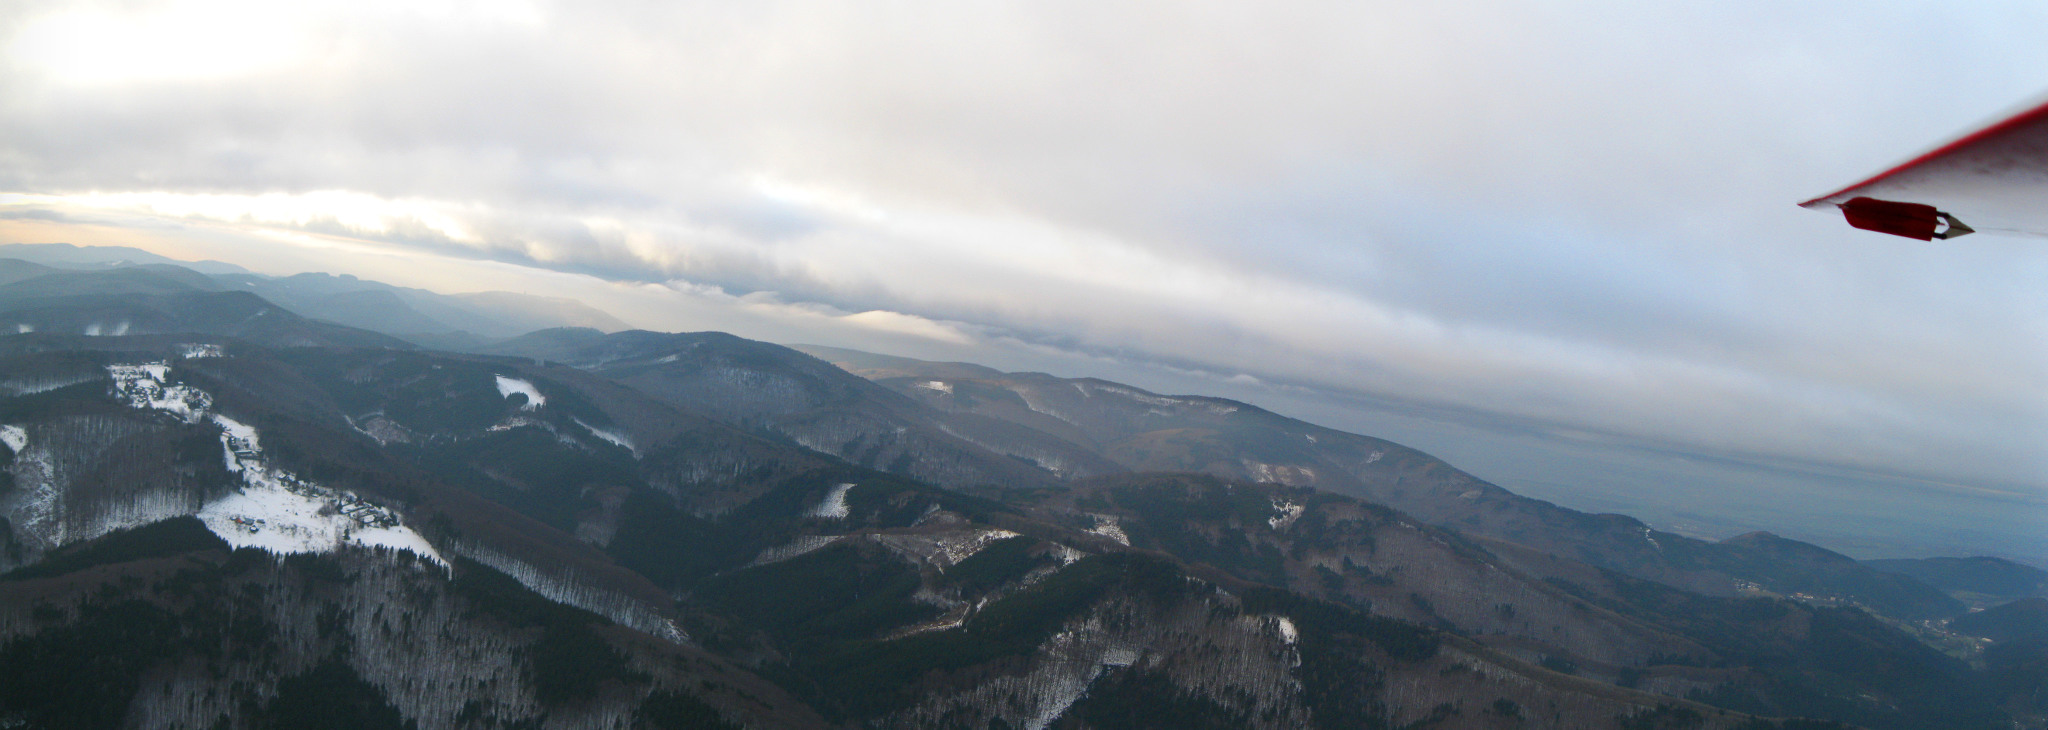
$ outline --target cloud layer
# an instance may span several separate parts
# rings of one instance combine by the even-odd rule
[[[290,259],[337,271],[380,256],[420,284],[466,290],[481,266],[598,300],[631,321],[668,329],[727,328],[756,337],[922,342],[928,353],[1035,352],[1236,377],[1527,429],[1701,454],[1875,472],[2048,498],[2048,260],[2037,241],[1980,236],[1940,247],[1874,237],[1791,205],[1905,156],[2040,91],[2048,18],[2037,4],[1733,4],[1687,9],[1624,3],[865,3],[795,0],[756,3],[224,2],[35,3],[0,12],[0,238],[125,235],[164,247],[294,246]]]

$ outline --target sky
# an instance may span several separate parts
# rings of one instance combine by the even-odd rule
[[[1122,380],[1154,389],[1233,396],[1326,424],[1397,438],[1517,490],[1589,509],[1616,509],[1711,536],[1764,527],[1871,554],[1936,549],[2048,555],[2048,240],[1984,234],[1935,245],[1850,229],[1837,217],[1795,207],[2031,102],[2048,89],[2048,7],[2035,2],[1733,2],[1690,5],[1594,1],[1292,2],[704,2],[61,0],[0,5],[0,242],[119,244],[282,274],[325,270],[449,292],[503,289],[577,297],[647,329],[706,330]]]

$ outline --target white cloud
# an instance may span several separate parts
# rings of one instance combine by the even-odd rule
[[[88,7],[56,12],[28,21],[12,47],[12,55],[27,66],[61,82],[93,85],[144,82],[212,81],[278,70],[300,62],[305,32],[279,3],[247,2],[210,2],[163,6],[137,11],[117,12],[110,8]]]

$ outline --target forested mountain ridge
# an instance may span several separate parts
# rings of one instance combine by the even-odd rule
[[[77,641],[116,660],[77,669],[106,681],[63,693],[23,675],[0,707],[25,723],[264,725],[321,692],[349,697],[346,718],[371,726],[493,727],[526,722],[566,726],[654,724],[663,712],[768,726],[803,726],[818,717],[909,728],[956,721],[1107,723],[1159,699],[1247,726],[1352,726],[1342,718],[1404,723],[1443,714],[1467,688],[1565,721],[1601,723],[1681,702],[1542,679],[1545,671],[1432,628],[1272,591],[1195,579],[1175,559],[1124,550],[985,498],[956,495],[749,435],[657,404],[603,405],[622,394],[582,373],[503,360],[386,349],[290,348],[143,337],[91,338],[114,348],[48,351],[51,335],[18,335],[8,371],[43,371],[0,404],[8,429],[10,547],[22,566],[4,576],[8,666],[73,666],[64,647]],[[1304,686],[1297,672],[1312,650],[1330,652],[1333,686]],[[759,463],[706,463],[692,446],[709,441],[760,454]],[[104,472],[152,452],[162,478],[132,483]],[[909,694],[856,690],[862,681],[925,688]],[[1229,667],[1200,659],[1222,652],[1242,659]],[[778,701],[762,682],[795,693]],[[1347,644],[1362,630],[1378,643]]]
[[[789,349],[726,335],[551,330],[516,339],[492,353],[451,354],[307,319],[262,299],[228,313],[275,312],[283,347],[208,310],[180,316],[213,329],[84,332],[85,322],[0,337],[0,664],[0,721],[28,726],[347,727],[1681,727],[2004,727],[2039,720],[2023,656],[1971,667],[1864,610],[1771,598],[1702,595],[1484,533],[1325,485],[1288,484],[1287,472],[1151,471],[1070,420],[1072,430],[944,408]],[[1224,400],[1175,398],[1152,414],[1102,407],[1098,420],[1253,416],[1252,437],[1298,424]],[[1398,485],[1445,468],[1390,443],[1323,429],[1315,440],[1374,445]],[[1104,381],[1086,381],[1076,398],[1165,398]],[[1758,536],[1753,549],[1833,567],[1825,556]],[[170,288],[147,270],[129,283]],[[948,377],[994,373],[956,364]]]
[[[1325,489],[1392,506],[1426,521],[1709,595],[1799,594],[1859,605],[1905,620],[1942,618],[1960,612],[1962,605],[1936,589],[1806,543],[1757,535],[1714,543],[1660,531],[1624,515],[1586,513],[1516,494],[1479,479],[1425,453],[1387,441],[1301,422],[1245,403],[1220,398],[1162,395],[1106,380],[1060,378],[1040,373],[1008,373],[956,363],[935,363],[834,348],[796,346],[939,410],[1005,420],[1083,445],[1131,471],[1193,471],[1231,478]]]
[[[780,435],[805,446],[861,465],[903,473],[943,486],[973,489],[1056,485],[1060,480],[1122,471],[1115,463],[1060,439],[996,419],[942,413],[799,352],[722,333],[662,333],[634,331],[604,334],[588,329],[543,330],[481,349],[487,353],[523,356],[575,366],[623,383],[659,400],[697,410],[715,418]]]

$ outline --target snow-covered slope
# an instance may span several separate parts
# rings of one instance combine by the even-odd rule
[[[502,396],[508,398],[515,394],[520,394],[526,397],[526,403],[522,406],[522,410],[536,410],[545,405],[546,399],[530,381],[499,375],[495,379],[497,388]]]
[[[281,554],[333,551],[345,543],[409,551],[447,567],[447,563],[421,535],[402,525],[397,514],[354,495],[315,484],[265,460],[257,429],[214,410],[214,399],[202,390],[172,381],[170,360],[108,366],[117,394],[132,407],[170,412],[191,423],[209,422],[219,427],[225,465],[243,482],[235,492],[206,504],[196,514],[209,529],[235,547],[254,547]],[[536,391],[531,402],[540,402]]]

